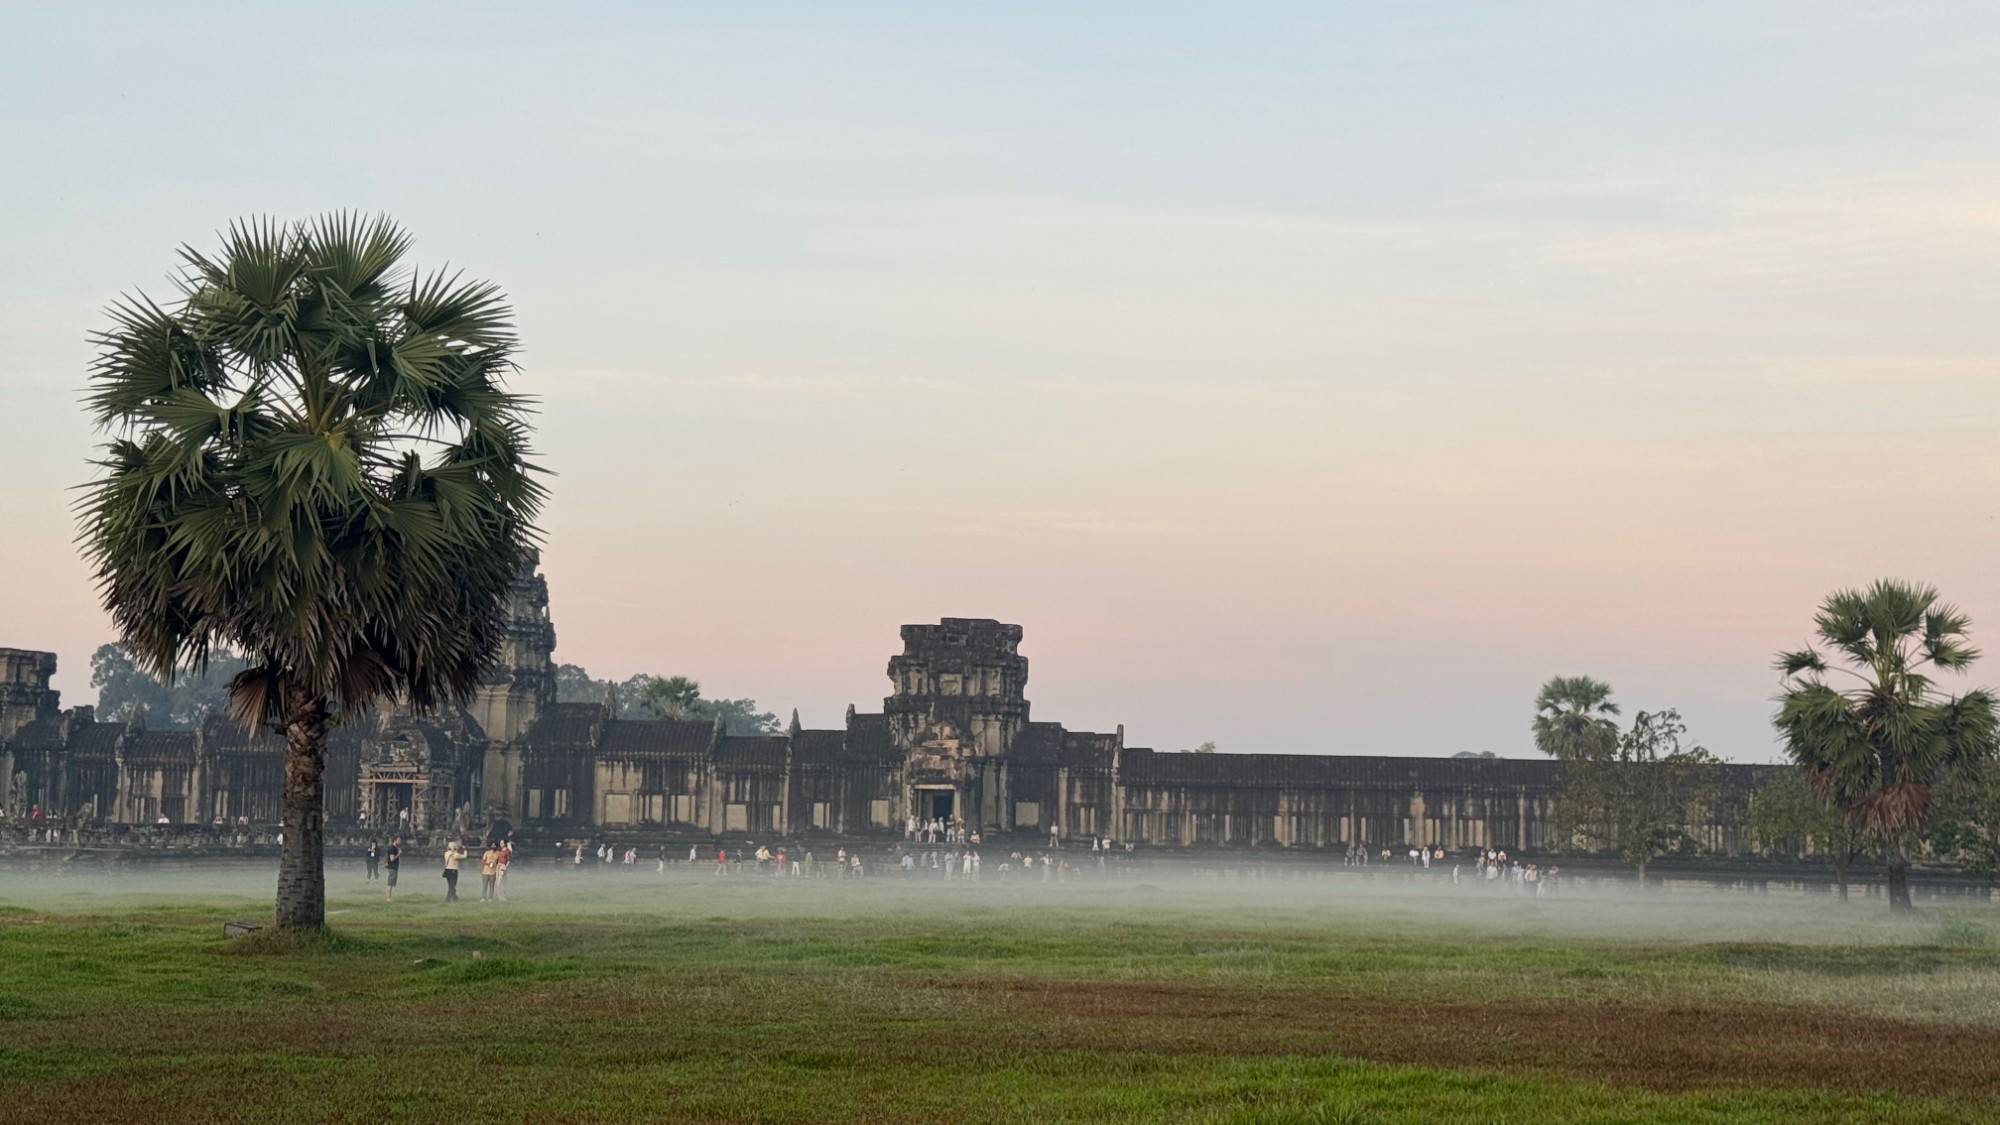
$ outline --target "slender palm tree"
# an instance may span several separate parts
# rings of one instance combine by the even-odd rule
[[[112,436],[80,506],[83,546],[126,649],[144,669],[166,678],[232,649],[251,661],[229,684],[230,707],[245,726],[266,725],[286,739],[282,850],[276,912],[280,928],[320,927],[325,919],[322,828],[324,743],[330,725],[391,699],[424,709],[467,699],[502,643],[507,590],[536,538],[532,522],[545,493],[529,460],[528,402],[504,389],[515,342],[509,307],[497,287],[444,271],[422,272],[404,262],[411,238],[389,219],[340,214],[303,222],[246,221],[231,226],[214,256],[184,248],[172,304],[129,295],[108,309],[111,326],[97,335],[88,406]]]
[[[1934,673],[1963,673],[1980,655],[1966,641],[1970,620],[1953,606],[1939,602],[1937,590],[1920,584],[1881,579],[1863,591],[1843,590],[1828,596],[1814,619],[1819,641],[1845,665],[1831,663],[1814,647],[1779,654],[1776,664],[1785,677],[1775,724],[1791,757],[1804,771],[1819,797],[1880,844],[1892,910],[1911,909],[1907,877],[1910,847],[1931,812],[1933,788],[1954,769],[1978,764],[1992,755],[1996,731],[1995,698],[1982,688],[1951,697],[1935,690]],[[1837,687],[1828,677],[1845,676]]]
[[[1566,760],[1600,757],[1608,753],[1617,744],[1619,706],[1611,700],[1611,685],[1587,676],[1556,676],[1543,685],[1535,699],[1536,714],[1532,727],[1537,748],[1551,757]]]

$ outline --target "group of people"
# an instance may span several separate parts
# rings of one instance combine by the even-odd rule
[[[960,845],[969,843],[975,847],[981,843],[980,834],[976,828],[968,829],[962,818],[933,818],[928,821],[913,815],[907,819],[905,840],[909,842],[934,845],[939,844]]]
[[[750,842],[743,848],[732,851],[724,845],[716,848],[714,874],[721,876],[747,872],[794,878],[858,878],[864,875],[863,858],[858,850],[851,854],[844,846],[839,848],[832,862],[820,861],[812,850],[792,851],[785,847],[775,849]],[[698,846],[690,847],[688,861],[691,866],[700,862]]]
[[[1484,882],[1495,883],[1505,879],[1517,893],[1530,893],[1537,897],[1553,892],[1561,869],[1554,866],[1544,868],[1538,864],[1523,864],[1517,859],[1511,861],[1503,849],[1483,849],[1474,860],[1475,875]],[[1458,878],[1454,867],[1454,882]]]
[[[394,901],[405,846],[403,836],[393,836],[385,846],[378,838],[370,837],[364,852],[366,880],[371,882],[379,879],[385,884],[385,901]],[[505,901],[505,878],[513,857],[512,841],[489,839],[479,861],[482,884],[481,901]],[[457,888],[462,866],[470,852],[462,838],[452,838],[444,849],[442,876],[446,885],[445,902],[459,902]]]

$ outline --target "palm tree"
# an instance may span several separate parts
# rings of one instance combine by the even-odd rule
[[[1567,760],[1604,756],[1617,744],[1618,729],[1614,716],[1619,715],[1619,706],[1611,701],[1612,689],[1610,685],[1587,676],[1556,676],[1542,686],[1535,701],[1536,715],[1532,725],[1537,748],[1551,757]]]
[[[677,675],[670,677],[647,676],[639,690],[637,698],[638,705],[657,719],[685,719],[697,717],[702,702],[699,683],[687,677]]]
[[[1833,666],[1813,647],[1780,654],[1775,664],[1786,677],[1775,724],[1792,759],[1804,770],[1818,796],[1880,843],[1892,910],[1911,910],[1907,879],[1909,849],[1930,814],[1933,788],[1953,770],[1980,763],[1992,754],[1996,730],[1995,698],[1980,688],[1955,697],[1936,693],[1933,672],[1963,673],[1980,654],[1965,642],[1970,621],[1929,586],[1881,579],[1864,591],[1841,590],[1827,597],[1814,620],[1817,637],[1848,666]],[[1853,681],[1838,689],[1827,681],[1831,673]]]
[[[229,682],[230,708],[246,726],[266,725],[286,739],[283,833],[276,916],[281,929],[323,925],[322,831],[324,742],[329,725],[395,698],[421,710],[467,699],[502,643],[507,590],[536,538],[532,522],[545,494],[528,459],[527,401],[503,389],[515,344],[510,310],[497,287],[443,271],[421,272],[403,262],[411,238],[388,219],[336,214],[307,222],[246,221],[230,226],[215,257],[183,247],[178,300],[166,306],[128,295],[108,310],[112,326],[97,335],[88,406],[113,436],[80,505],[83,546],[126,649],[145,670],[165,678],[234,649],[251,662]]]

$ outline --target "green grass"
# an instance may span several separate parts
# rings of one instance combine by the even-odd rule
[[[624,875],[569,879],[530,870],[508,904],[443,904],[411,885],[394,905],[337,874],[329,936],[221,938],[221,921],[268,912],[258,884],[229,872],[104,883],[70,879],[0,881],[0,1121],[739,1121],[1628,1122],[1994,1121],[2000,1114],[2000,959],[1984,904],[1907,921],[1865,905],[1674,898],[1555,902],[1414,896],[1387,886],[1190,885],[1150,891],[1118,884],[954,888],[889,880],[813,883]]]

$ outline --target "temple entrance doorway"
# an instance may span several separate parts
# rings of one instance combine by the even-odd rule
[[[953,789],[921,789],[919,793],[919,815],[927,822],[934,820],[949,824],[955,814],[956,795]]]
[[[398,833],[413,830],[414,783],[376,782],[371,785],[373,796],[370,813],[371,826],[381,830]]]

